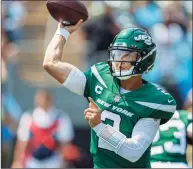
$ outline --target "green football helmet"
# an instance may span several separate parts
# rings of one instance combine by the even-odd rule
[[[137,76],[149,71],[153,67],[156,55],[156,45],[152,40],[152,38],[150,34],[146,31],[140,28],[127,28],[122,31],[118,34],[116,35],[113,41],[108,49],[109,53],[109,57],[108,64],[109,64],[112,76],[119,78],[120,80],[124,80],[128,79],[133,76]],[[121,66],[118,70],[115,67],[115,63],[117,63],[118,61],[120,65],[124,64],[126,62],[131,64],[131,67],[127,70],[121,70]],[[129,59],[128,58],[133,55],[134,54],[136,55],[135,60]],[[127,55],[127,59],[121,59]]]

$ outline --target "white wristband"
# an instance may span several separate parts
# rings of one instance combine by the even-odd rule
[[[66,42],[69,37],[70,33],[64,28],[58,28],[55,34],[56,35],[61,35],[65,38]]]

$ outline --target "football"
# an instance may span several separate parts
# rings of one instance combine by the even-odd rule
[[[64,24],[65,25],[75,25],[80,19],[84,19],[82,20],[85,21],[88,19],[88,12],[84,4],[81,2],[77,0],[75,1],[76,0],[71,1],[67,0],[54,0],[56,1],[51,0],[47,0],[46,5],[49,12],[52,17],[59,22]]]

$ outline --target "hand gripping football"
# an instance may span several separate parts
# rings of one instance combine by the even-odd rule
[[[84,19],[82,20],[85,21],[88,19],[88,12],[84,4],[77,0],[54,0],[47,0],[47,1],[46,5],[49,12],[52,17],[59,22],[64,24],[65,25],[75,25],[80,19]]]

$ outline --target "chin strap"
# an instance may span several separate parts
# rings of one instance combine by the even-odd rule
[[[115,77],[118,78],[120,80],[127,80],[131,78],[133,76],[124,76],[122,77]]]

